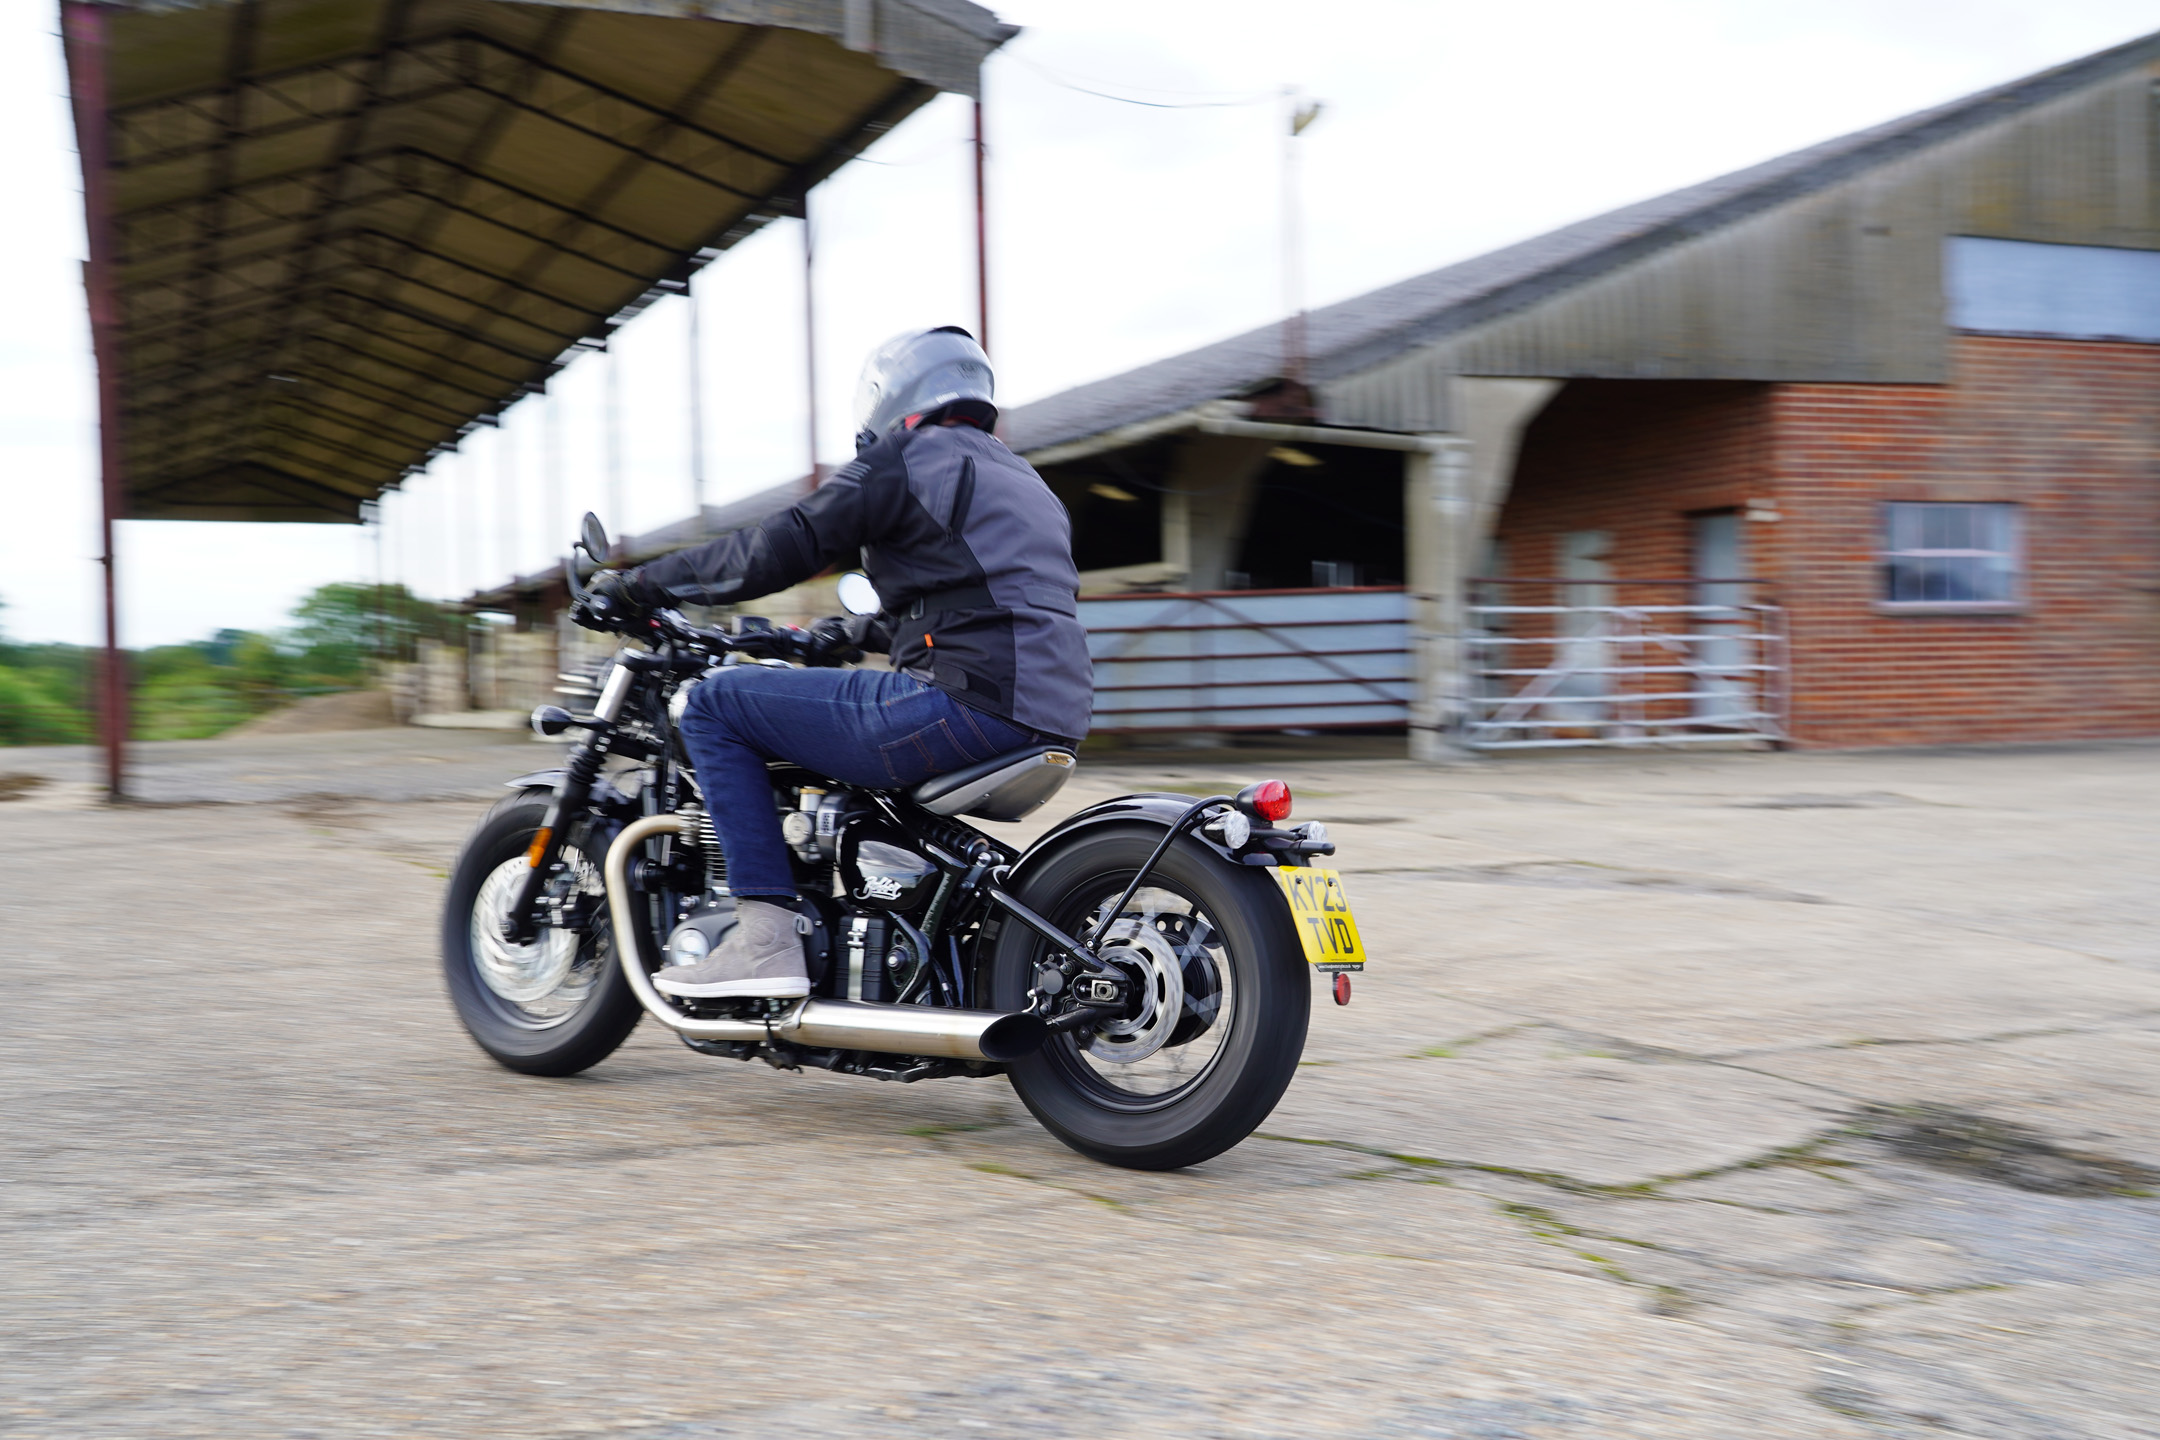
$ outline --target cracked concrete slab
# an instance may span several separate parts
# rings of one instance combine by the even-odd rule
[[[707,1060],[648,1030],[583,1078],[535,1082],[490,1067],[454,1028],[433,973],[433,923],[448,859],[502,779],[553,752],[496,736],[393,732],[145,749],[158,807],[113,812],[82,805],[83,756],[27,754],[50,781],[0,805],[0,931],[15,962],[0,1052],[10,1123],[0,1134],[0,1426],[27,1437],[621,1434],[671,1440],[803,1430],[834,1435],[1435,1436],[2121,1436],[2153,1433],[2160,1201],[2134,1193],[2042,1194],[1901,1152],[1866,1107],[1948,1106],[2126,1166],[2159,1164],[2160,772],[2152,746],[1963,755],[1559,756],[1438,773],[1390,761],[1281,762],[1304,818],[1338,820],[1339,862],[1376,957],[1347,1009],[1317,1001],[1303,1069],[1261,1137],[1192,1172],[1147,1176],[1097,1167],[1052,1143],[997,1080],[893,1087]],[[1260,775],[1245,759],[1161,753],[1087,765],[1054,812],[1132,788],[1231,789]]]
[[[1856,1419],[1939,1434],[2052,1434],[2116,1437],[2160,1436],[2154,1398],[2160,1389],[2160,1283],[2148,1279],[2085,1285],[2050,1283],[1940,1295],[1872,1309],[1850,1322],[1845,1333],[1852,1364],[1841,1400]]]
[[[1475,1050],[1464,1058],[1358,1063],[1303,1068],[1266,1127],[1269,1133],[1324,1140],[1455,1163],[1554,1174],[1595,1186],[1622,1187],[1741,1164],[1769,1152],[1802,1144],[1835,1122],[1838,1106],[1807,1086],[1708,1064],[1647,1064],[1593,1054],[1510,1060],[1480,1058]]]

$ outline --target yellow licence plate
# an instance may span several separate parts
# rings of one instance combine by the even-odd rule
[[[1344,893],[1339,873],[1332,869],[1277,867],[1269,869],[1288,902],[1307,960],[1322,972],[1362,971],[1366,959],[1358,929]]]

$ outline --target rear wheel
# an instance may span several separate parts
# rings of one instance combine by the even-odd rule
[[[1253,870],[1232,868],[1196,841],[1178,840],[1118,916],[1106,913],[1162,836],[1136,827],[1085,833],[1028,869],[1019,897],[1070,934],[1095,926],[1098,953],[1136,982],[1141,1000],[1131,1015],[1090,1030],[1053,1035],[1040,1052],[1011,1066],[1010,1081],[1028,1108],[1058,1139],[1092,1158],[1132,1168],[1169,1169],[1200,1163],[1240,1143],[1271,1112],[1295,1072],[1309,1020],[1310,984],[1286,907],[1271,881]],[[1024,1009],[1048,948],[1034,933],[1010,921],[1000,934],[993,977],[996,1009]]]
[[[617,964],[600,875],[601,856],[584,854],[576,832],[564,843],[565,873],[553,882],[582,917],[575,929],[542,928],[531,943],[519,946],[502,938],[499,926],[523,881],[527,851],[548,809],[547,796],[532,793],[500,804],[469,838],[452,871],[442,924],[442,960],[447,988],[461,1022],[478,1045],[507,1069],[544,1076],[566,1076],[589,1068],[616,1050],[642,1017],[642,1009]]]

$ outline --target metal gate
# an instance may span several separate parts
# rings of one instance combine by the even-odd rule
[[[1674,745],[1751,739],[1782,743],[1788,733],[1787,648],[1782,608],[1767,601],[1765,581],[1728,579],[1636,580],[1601,578],[1476,580],[1468,613],[1465,744],[1487,750],[1580,746]]]
[[[1396,586],[1325,589],[1131,594],[1083,598],[1078,604],[1094,667],[1094,733],[1313,729],[1402,726],[1409,720],[1407,596]]]

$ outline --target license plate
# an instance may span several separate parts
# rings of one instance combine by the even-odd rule
[[[1302,943],[1306,959],[1323,973],[1362,971],[1367,957],[1337,871],[1331,869],[1276,867],[1269,870],[1285,896]]]

